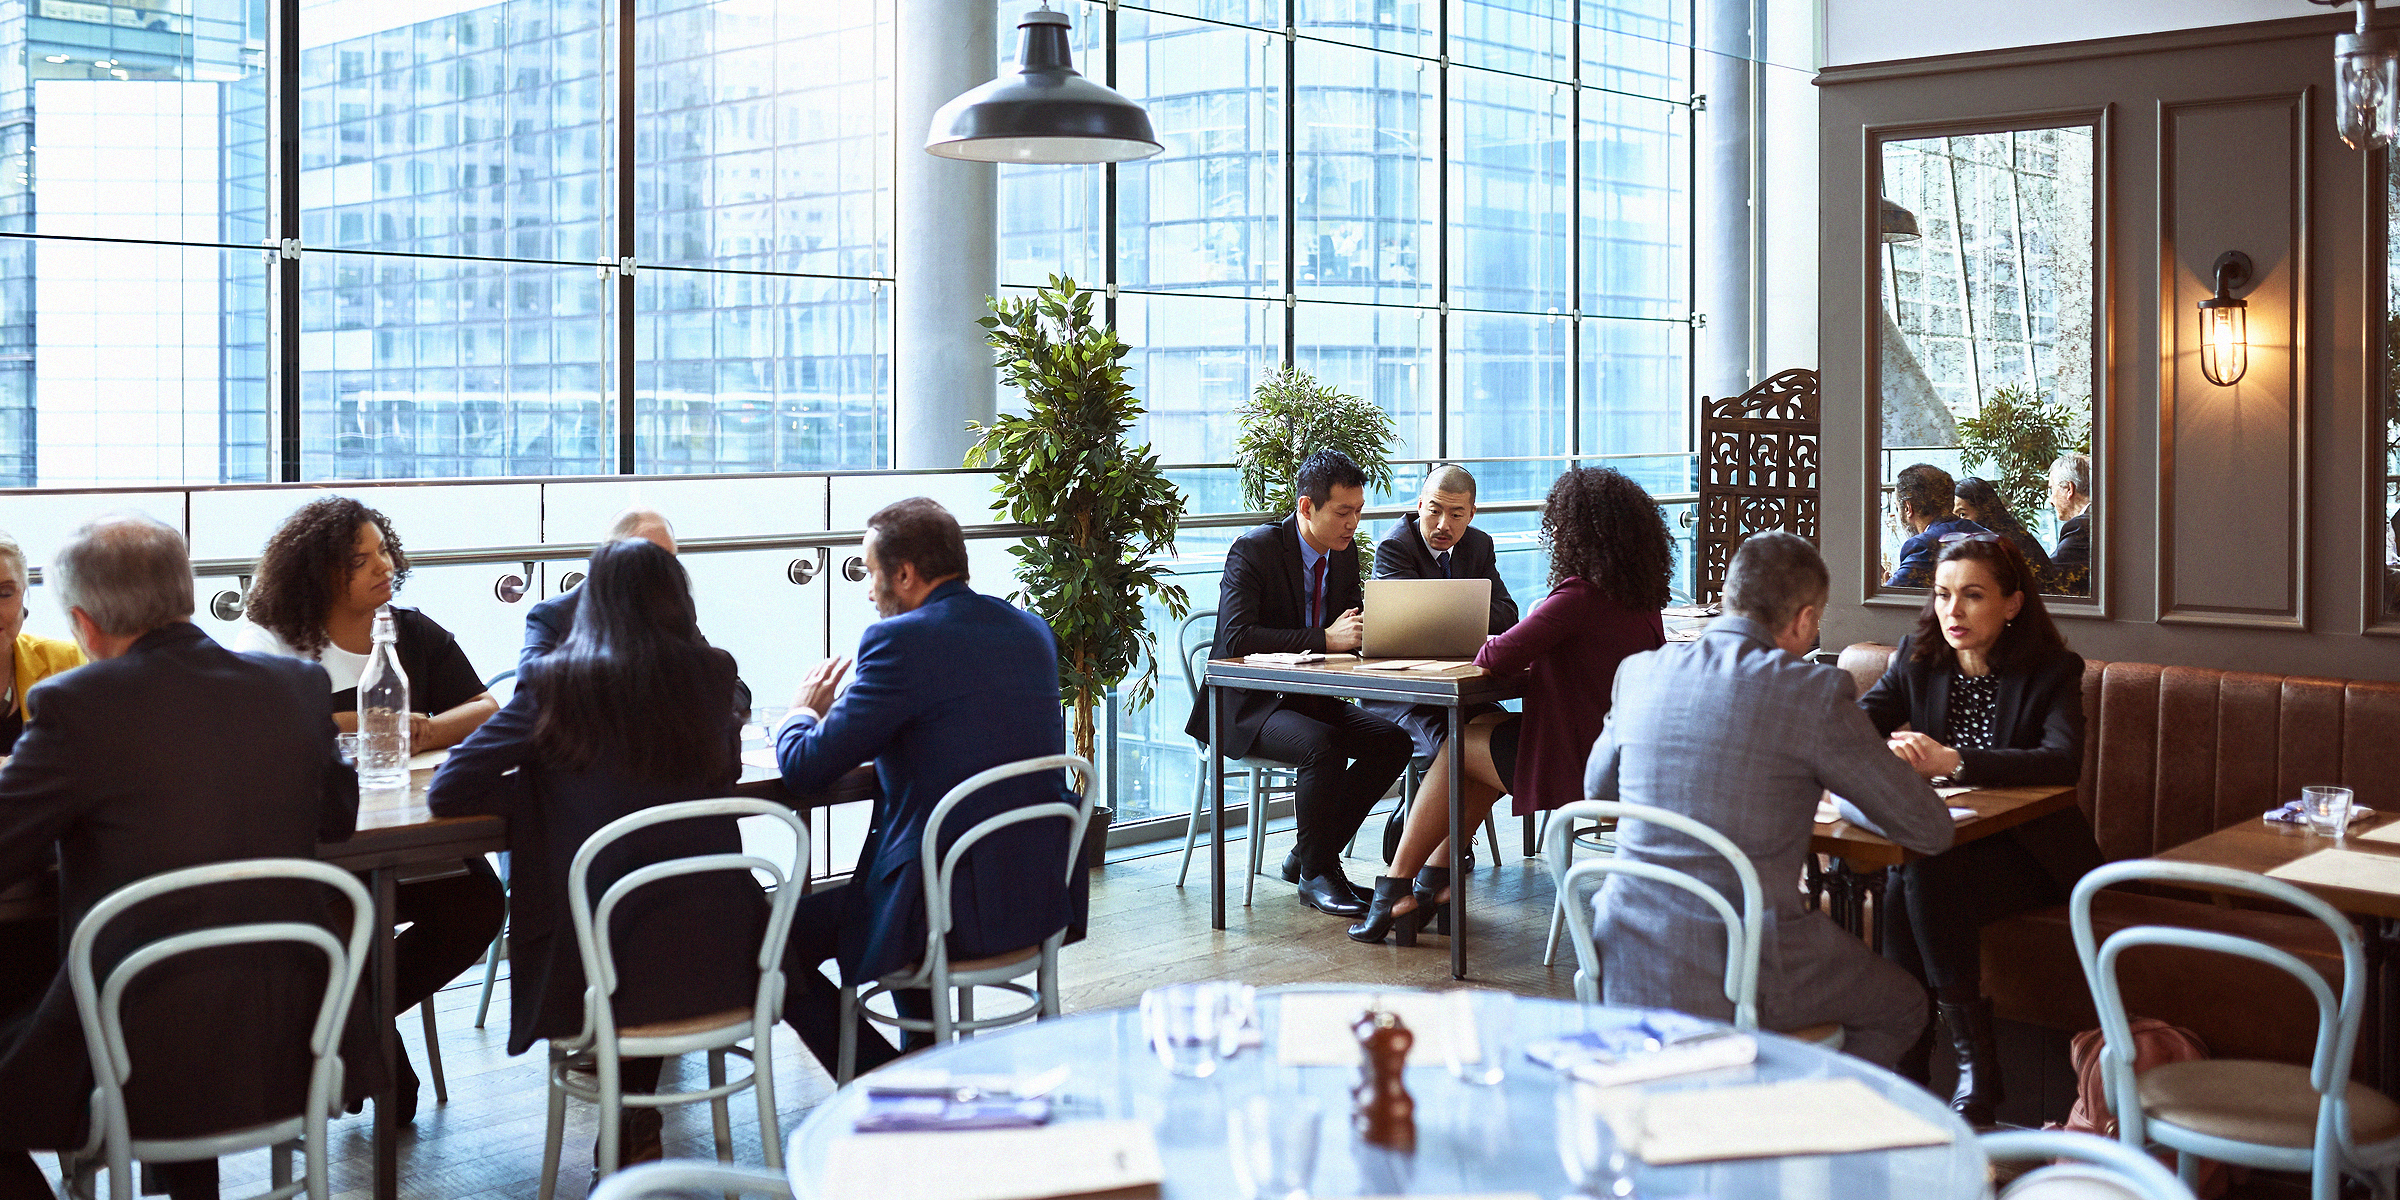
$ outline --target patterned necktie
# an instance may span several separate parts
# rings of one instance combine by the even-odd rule
[[[1327,556],[1319,556],[1312,565],[1309,601],[1311,627],[1323,627],[1322,611],[1323,597],[1323,579]]]
[[[1444,578],[1451,578],[1451,557],[1450,552],[1445,551],[1437,554],[1437,563]]]

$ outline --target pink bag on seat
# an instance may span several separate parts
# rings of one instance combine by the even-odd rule
[[[2070,1058],[2077,1080],[2077,1096],[2063,1129],[2115,1139],[2119,1132],[2117,1119],[2108,1107],[2100,1066],[2104,1037],[2099,1029],[2078,1033],[2071,1042]],[[2151,1067],[2165,1063],[2208,1059],[2211,1055],[2194,1032],[2153,1018],[2131,1017],[2130,1028],[2135,1047],[2134,1073],[2137,1077]],[[2196,1193],[2203,1200],[2217,1200],[2239,1176],[2247,1177],[2247,1170],[2212,1160],[2203,1160]],[[2159,1155],[2172,1168],[2174,1162],[2167,1151]],[[2063,1128],[2053,1123],[2045,1128]]]

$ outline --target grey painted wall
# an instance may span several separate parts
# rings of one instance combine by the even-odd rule
[[[2352,19],[2345,14],[1825,71],[1820,82],[1820,341],[1825,410],[1824,545],[1835,583],[1823,642],[1894,641],[1912,625],[1921,596],[1875,594],[1871,454],[1873,256],[1869,240],[1874,130],[1896,126],[2025,127],[2028,112],[2104,113],[2099,191],[2106,290],[2099,300],[2098,579],[2092,603],[2055,605],[2071,644],[2090,657],[2361,678],[2400,679],[2400,626],[2381,618],[2380,443],[2380,344],[2369,322],[2381,312],[2381,175],[2334,136],[2330,103],[2331,37]],[[2250,372],[2236,388],[2217,388],[2199,377],[2193,304],[2210,290],[2209,264],[2227,248],[2248,252],[2264,276],[2252,293]]]

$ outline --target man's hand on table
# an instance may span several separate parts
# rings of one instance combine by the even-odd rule
[[[1363,641],[1363,616],[1360,609],[1354,608],[1345,612],[1325,630],[1326,649],[1328,653],[1346,653],[1358,650]]]
[[[851,664],[849,658],[832,658],[821,662],[807,673],[793,699],[791,707],[794,711],[806,709],[821,719],[830,711],[842,680]]]

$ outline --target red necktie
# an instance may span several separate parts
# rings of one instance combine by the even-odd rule
[[[1324,624],[1322,611],[1323,595],[1322,585],[1327,556],[1319,556],[1312,565],[1311,572],[1310,599],[1310,621],[1312,627],[1322,628]]]

